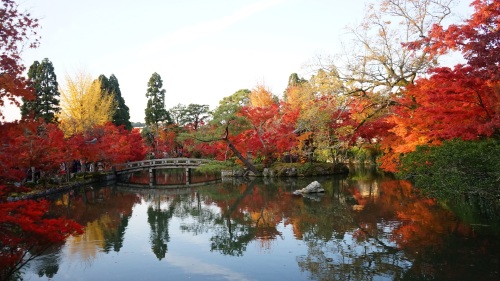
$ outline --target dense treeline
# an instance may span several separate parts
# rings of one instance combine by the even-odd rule
[[[424,1],[418,0],[396,1],[383,0],[377,5],[370,6],[361,25],[350,28],[355,40],[350,43],[353,51],[337,57],[333,63],[320,58],[313,76],[306,80],[295,73],[290,75],[288,86],[281,97],[273,94],[263,85],[256,85],[254,89],[242,89],[222,99],[214,110],[203,104],[179,104],[166,109],[168,98],[160,75],[153,72],[146,89],[145,117],[140,138],[138,129],[133,129],[126,102],[121,93],[117,77],[101,75],[95,80],[85,72],[66,77],[62,87],[58,83],[52,63],[46,58],[41,62],[35,61],[25,78],[23,74],[24,68],[20,63],[20,51],[14,43],[5,44],[2,51],[10,60],[1,61],[4,71],[13,71],[8,81],[4,74],[1,96],[8,99],[22,98],[22,121],[2,124],[3,131],[17,133],[3,134],[2,164],[7,172],[1,178],[8,181],[22,180],[26,169],[36,169],[48,178],[57,176],[59,164],[77,159],[84,163],[99,162],[105,167],[125,161],[141,160],[145,157],[206,157],[245,165],[257,174],[259,167],[267,167],[278,161],[294,162],[317,161],[324,162],[377,161],[383,169],[393,172],[401,171],[401,161],[420,146],[439,146],[446,141],[456,139],[475,142],[486,139],[499,140],[498,31],[499,5],[491,1],[473,1],[474,12],[469,19],[446,27],[440,24],[452,13],[452,1]],[[39,41],[23,34],[36,33],[36,20],[18,15],[17,19],[25,21],[26,25],[11,40],[30,43],[35,48]],[[439,65],[439,57],[450,52],[460,52],[467,61],[452,68]],[[23,155],[22,159],[11,159],[12,153]],[[53,149],[58,153],[45,153]]]

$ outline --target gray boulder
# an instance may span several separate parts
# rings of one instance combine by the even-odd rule
[[[313,182],[306,186],[306,187],[299,190],[294,191],[293,194],[298,195],[302,194],[317,193],[322,193],[326,191],[321,187],[321,184],[317,181],[313,181]]]

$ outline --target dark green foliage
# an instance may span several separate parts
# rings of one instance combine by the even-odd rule
[[[201,173],[210,174],[220,174],[222,170],[232,170],[237,168],[237,167],[233,162],[227,161],[221,162],[223,161],[212,161],[212,162],[202,165],[196,168],[196,171]]]
[[[118,126],[124,125],[127,130],[132,130],[132,125],[130,121],[130,117],[129,110],[128,106],[125,104],[125,100],[123,99],[118,81],[114,74],[111,74],[109,80],[105,75],[100,75],[98,79],[101,83],[101,93],[112,94],[114,98],[114,101],[116,109],[112,117],[112,123]]]
[[[141,132],[141,135],[147,145],[154,148],[155,146],[155,138],[154,133],[151,128],[150,126],[144,126]]]
[[[402,160],[402,164],[400,176],[411,179],[415,184],[415,186],[422,189],[430,195],[446,199],[459,195],[474,194],[478,194],[485,197],[496,198],[500,195],[500,141],[492,139],[477,141],[467,141],[455,140],[444,142],[442,146],[436,146],[432,147],[426,146],[417,147],[415,152],[407,154]]]
[[[248,120],[238,114],[242,107],[249,105],[249,97],[250,91],[247,89],[241,89],[236,92],[230,96],[224,98],[220,101],[218,106],[213,113],[211,124],[217,127],[217,132],[219,135],[223,135],[228,132],[235,136],[237,134],[248,127]]]
[[[184,116],[186,108],[186,106],[182,104],[179,104],[169,109],[169,113],[171,117],[173,123],[178,125],[179,126],[184,126]]]
[[[147,211],[148,217],[148,222],[150,226],[150,238],[151,248],[158,260],[162,260],[166,255],[168,248],[167,244],[170,242],[169,229],[169,222],[173,215],[176,205],[176,201],[172,202],[166,210],[161,209],[159,205],[155,206],[156,207],[150,206]]]
[[[164,122],[171,123],[170,116],[168,112],[165,108],[165,91],[166,90],[162,89],[163,83],[161,78],[159,74],[153,73],[148,83],[148,87],[147,89],[146,96],[148,99],[147,106],[145,110],[145,121],[146,125],[154,125],[158,128],[158,124]]]
[[[59,98],[60,94],[58,90],[58,84],[52,63],[46,58],[41,63],[36,61],[29,67],[28,76],[31,88],[34,90],[35,98],[34,100],[27,100],[23,98],[23,104],[21,107],[21,114],[23,118],[30,118],[34,119],[43,118],[48,123],[55,123],[56,119],[55,115],[60,111],[59,104]]]
[[[292,73],[289,77],[288,83],[288,87],[294,87],[299,86],[304,83],[308,81],[304,79],[299,77],[297,73]]]
[[[183,104],[179,104],[169,110],[170,115],[172,118],[174,123],[182,127],[187,126],[191,126],[195,131],[208,120],[209,116],[210,116],[209,111],[209,105],[191,104],[187,106],[181,105]]]
[[[125,232],[126,230],[131,216],[123,216],[120,218],[120,222],[116,230],[116,232],[112,231],[109,231],[105,232],[105,242],[104,247],[103,249],[105,253],[109,253],[112,250],[116,252],[119,252],[123,246]]]
[[[349,173],[349,168],[344,164],[320,163],[314,162],[316,163],[277,163],[273,164],[270,168],[271,173],[273,177],[283,177],[296,176],[300,177],[319,176],[323,176],[337,174],[345,174]]]

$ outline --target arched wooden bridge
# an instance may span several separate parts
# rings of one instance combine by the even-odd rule
[[[141,171],[148,169],[154,169],[177,168],[196,168],[204,164],[212,162],[212,160],[205,159],[191,158],[165,158],[163,159],[156,159],[131,162],[116,165],[113,167],[115,172],[117,175]]]
[[[150,186],[153,186],[155,183],[155,169],[175,169],[184,168],[186,172],[186,185],[190,184],[191,169],[196,168],[204,164],[212,162],[212,160],[205,159],[191,158],[165,158],[163,159],[157,159],[138,161],[134,162],[130,162],[113,166],[113,171],[117,177],[123,175],[129,174],[134,172],[148,170],[150,177]]]

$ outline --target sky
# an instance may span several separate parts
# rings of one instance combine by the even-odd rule
[[[157,72],[163,80],[167,110],[178,104],[207,104],[213,110],[222,99],[241,89],[252,89],[259,85],[264,86],[280,98],[287,85],[289,74],[296,73],[307,80],[312,74],[310,66],[315,57],[339,53],[342,39],[347,35],[346,26],[359,24],[363,16],[366,0],[335,1],[331,0],[210,0],[142,0],[88,0],[84,1],[58,0],[22,0],[20,5],[40,21],[41,44],[38,48],[25,50],[22,55],[23,62],[27,68],[36,60],[40,61],[47,57],[53,64],[59,84],[63,87],[66,75],[73,76],[79,72],[86,72],[96,78],[101,74],[109,77],[113,73],[118,80],[123,98],[130,110],[131,122],[144,122],[147,84],[152,74]],[[15,110],[6,112],[7,119],[15,119],[19,114]]]

